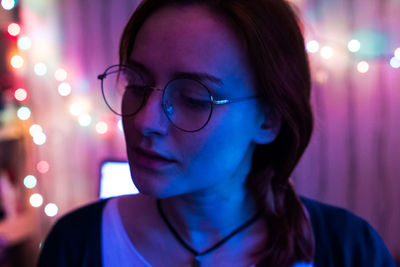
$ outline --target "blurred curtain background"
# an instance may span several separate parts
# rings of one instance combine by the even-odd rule
[[[2,37],[1,64],[5,66],[0,73],[1,94],[0,154],[15,158],[10,169],[19,172],[14,179],[2,165],[0,171],[1,190],[2,208],[6,211],[0,224],[0,235],[13,245],[29,238],[36,249],[51,226],[60,216],[73,209],[98,199],[100,163],[106,159],[126,159],[123,136],[118,126],[118,119],[108,111],[101,97],[100,84],[96,77],[109,65],[118,63],[118,43],[124,26],[139,1],[125,0],[42,0],[21,0],[10,10],[0,8]],[[300,194],[348,209],[368,220],[382,236],[393,256],[400,258],[400,208],[400,121],[400,48],[397,60],[394,56],[395,49],[400,47],[400,0],[292,0],[301,16],[312,68],[313,82],[312,100],[315,117],[315,129],[311,143],[293,176],[293,181]],[[4,225],[16,221],[32,227],[20,226],[16,231],[22,233],[17,237],[11,238]],[[22,31],[14,37],[6,33],[10,22],[18,22]],[[18,140],[21,155],[11,156],[11,149],[2,144]],[[20,88],[25,89],[28,95],[26,99],[15,91]],[[11,59],[17,55],[24,61],[18,66],[19,58],[11,65]],[[12,191],[14,201],[5,201]]]

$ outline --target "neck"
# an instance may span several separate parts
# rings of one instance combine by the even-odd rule
[[[166,215],[170,222],[177,230],[182,237],[199,250],[206,249],[230,233],[236,228],[248,220],[258,212],[252,199],[243,190],[241,193],[233,194],[221,197],[221,195],[215,196],[209,194],[205,195],[196,195],[172,197],[162,200],[162,205]]]
[[[167,218],[183,239],[187,241],[196,249],[201,250],[209,247],[228,235],[238,227],[243,224],[258,212],[254,199],[250,195],[245,188],[246,177],[250,170],[251,162],[251,156],[254,148],[249,148],[247,155],[243,158],[241,163],[232,176],[226,178],[221,180],[216,184],[204,189],[198,191],[166,198],[161,201],[163,209]]]

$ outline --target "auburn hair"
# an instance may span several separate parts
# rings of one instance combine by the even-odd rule
[[[232,28],[245,43],[250,64],[261,100],[270,111],[272,116],[279,116],[281,123],[279,134],[271,144],[256,146],[253,156],[251,170],[246,181],[246,187],[264,213],[265,222],[268,230],[268,239],[265,245],[258,253],[262,253],[262,260],[256,265],[263,266],[291,266],[297,261],[313,262],[314,253],[314,241],[312,227],[306,212],[289,179],[292,172],[308,144],[311,137],[313,125],[313,118],[310,103],[311,80],[308,60],[304,44],[304,39],[299,25],[299,21],[291,6],[284,0],[144,0],[135,11],[127,24],[121,37],[119,55],[120,63],[124,64],[130,58],[137,34],[144,22],[156,11],[164,7],[173,5],[182,6],[197,4],[204,6],[226,19]]]

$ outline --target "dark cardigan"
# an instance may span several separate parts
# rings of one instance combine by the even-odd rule
[[[366,221],[343,209],[324,204],[302,197],[302,201],[309,212],[315,238],[315,253],[314,266],[319,267],[339,266],[344,267],[348,266],[389,267],[396,267],[395,263],[381,239],[375,231]],[[101,266],[101,221],[103,209],[107,200],[102,200],[76,210],[60,219],[52,229],[43,246],[39,261],[38,267],[58,267]]]

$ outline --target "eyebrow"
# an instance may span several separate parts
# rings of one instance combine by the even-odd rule
[[[223,83],[221,79],[213,75],[207,73],[201,72],[185,72],[179,71],[181,72],[174,72],[173,75],[174,78],[185,78],[197,80],[201,82],[209,82],[213,83],[218,86],[222,86],[224,84]],[[143,64],[132,59],[129,59],[127,63],[129,65],[127,66],[132,66],[139,69],[141,71],[146,72],[144,73],[150,76],[151,72],[148,67],[147,67]]]

